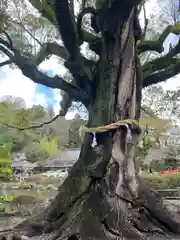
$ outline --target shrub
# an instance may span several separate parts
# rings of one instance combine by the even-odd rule
[[[46,160],[47,158],[52,157],[58,156],[60,154],[60,150],[58,148],[57,141],[55,138],[51,139],[49,139],[46,137],[45,137],[41,139],[39,143],[34,143],[25,147],[24,150],[24,151],[26,155],[27,160],[31,162],[34,162]]]
[[[45,137],[40,140],[40,144],[41,148],[47,152],[50,157],[55,157],[59,155],[60,151],[58,147],[57,140],[56,138],[49,139],[46,137]]]
[[[29,176],[26,180],[25,178],[25,182],[32,182],[39,185],[43,185],[54,184],[59,184],[60,180],[59,178],[54,177],[50,177],[39,175],[31,175],[33,176]]]
[[[8,180],[9,178],[9,181],[12,177],[12,168],[11,163],[12,165],[11,157],[10,153],[6,147],[2,146],[0,146],[0,178],[1,180],[5,179],[3,180]]]
[[[49,156],[48,152],[44,149],[43,150],[39,144],[33,144],[29,146],[28,146],[24,149],[27,160],[28,161],[33,163],[39,161],[47,159]]]
[[[166,163],[164,159],[160,159],[162,160],[152,160],[150,164],[150,167],[155,171],[159,172],[163,170],[163,169],[167,169],[169,167]]]
[[[160,189],[162,188],[166,189],[171,188],[176,188],[180,186],[180,173],[178,173],[174,172],[176,173],[171,173],[163,175],[156,173],[149,175],[148,176],[144,178],[152,187]]]

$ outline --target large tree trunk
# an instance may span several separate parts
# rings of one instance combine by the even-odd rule
[[[176,234],[180,234],[180,220],[167,209],[163,206],[163,201],[157,193],[149,189],[140,181],[135,161],[135,146],[139,130],[129,125],[129,129],[132,137],[130,142],[128,138],[128,125],[109,132],[96,134],[97,145],[92,148],[93,134],[87,134],[83,143],[80,156],[77,162],[72,168],[67,179],[66,179],[61,187],[57,196],[48,208],[46,212],[35,218],[35,223],[28,224],[28,231],[27,236],[55,233],[55,239],[81,239],[85,240],[90,239],[122,239],[146,239],[150,235],[158,235],[162,236]],[[95,100],[89,109],[89,126],[99,126],[111,123],[121,119],[139,119],[141,87],[137,66],[138,65],[135,47],[135,9],[130,6],[126,6],[123,10],[117,8],[111,8],[106,14],[106,21],[104,22],[105,40],[103,43],[103,49],[96,75],[96,85]],[[20,226],[23,228],[26,224],[24,223]]]

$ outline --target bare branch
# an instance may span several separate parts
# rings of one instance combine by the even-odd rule
[[[4,61],[0,63],[0,67],[2,67],[6,65],[8,65],[14,62],[11,60],[7,60],[5,61]]]
[[[50,54],[55,55],[60,57],[66,60],[69,58],[69,54],[66,49],[62,46],[56,43],[49,43],[51,42],[42,44],[42,46],[40,50],[35,58],[35,61],[38,66],[42,61],[44,61]]]
[[[158,71],[163,70],[169,67],[170,66],[175,66],[178,62],[179,64],[179,58],[173,57],[176,56],[179,52],[180,54],[180,39],[177,44],[174,48],[170,48],[170,51],[165,55],[159,58],[157,58],[149,62],[145,63],[142,67],[142,69],[144,77],[146,77],[153,74],[154,73]]]
[[[162,53],[164,51],[163,44],[165,40],[170,33],[172,33],[176,35],[178,35],[180,34],[180,30],[179,28],[180,22],[178,22],[174,24],[176,25],[171,25],[167,26],[157,41],[149,41],[147,40],[141,43],[141,41],[137,46],[138,52],[139,54],[146,51],[155,51],[159,53]]]
[[[59,114],[55,115],[55,117],[54,117],[50,120],[42,123],[38,125],[33,125],[29,127],[23,127],[25,128],[16,126],[15,125],[11,125],[7,123],[0,121],[1,123],[2,124],[7,127],[9,128],[16,129],[20,131],[28,130],[33,129],[41,128],[45,125],[47,125],[53,122],[61,116],[65,116],[64,115],[60,110]]]
[[[2,32],[6,37],[9,42],[9,45],[10,43],[13,47],[13,45],[12,41],[10,37],[6,31],[2,31]]]
[[[15,23],[19,25],[34,39],[40,46],[42,46],[41,42],[26,28],[22,22],[17,22]]]
[[[148,76],[154,73],[155,72],[168,68],[170,66],[174,65],[179,62],[179,59],[178,58],[174,58],[167,55],[166,55],[164,56],[163,56],[159,58],[153,60],[144,64],[142,67],[142,69],[144,77]]]
[[[180,73],[180,59],[175,65],[170,67],[166,69],[150,75],[145,77],[143,81],[143,87],[145,87],[155,84],[165,81],[170,78],[175,76],[176,75]]]
[[[70,97],[69,96],[66,92],[64,92],[63,97],[60,103],[61,110],[60,110],[58,114],[54,116],[51,120],[44,122],[40,124],[34,125],[28,127],[24,127],[24,128],[13,125],[8,124],[8,123],[0,121],[2,122],[0,123],[7,127],[9,128],[16,129],[20,131],[28,130],[33,129],[41,128],[45,125],[47,125],[53,122],[59,118],[60,117],[65,116],[67,112],[70,107],[72,102],[72,98]]]
[[[146,114],[152,117],[153,118],[157,118],[157,117],[154,113],[150,112],[145,108],[142,106],[141,105],[141,110]]]
[[[17,51],[13,46],[10,40],[10,42],[5,41],[4,39],[0,37],[0,44],[4,45],[4,46],[13,52],[17,52]],[[8,40],[9,40],[9,39],[8,38]]]
[[[0,51],[1,51],[5,54],[13,61],[14,56],[9,50],[8,51],[6,47],[0,45]],[[0,41],[0,43],[1,43],[1,42]]]

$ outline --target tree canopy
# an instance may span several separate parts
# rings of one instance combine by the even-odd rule
[[[0,64],[1,67],[7,64],[12,64],[19,68],[25,76],[29,78],[33,81],[55,89],[61,89],[67,93],[62,102],[61,115],[66,113],[72,101],[80,101],[87,107],[93,100],[93,89],[96,84],[92,84],[93,70],[98,63],[98,59],[96,56],[101,52],[101,36],[97,35],[88,25],[88,19],[85,18],[83,30],[83,42],[80,38],[78,31],[77,14],[83,3],[79,3],[75,1],[69,1],[58,2],[57,12],[53,1],[30,1],[21,2],[17,0],[4,0],[1,6],[1,37],[0,42],[1,52],[9,58]],[[180,32],[180,23],[178,19],[178,9],[174,7],[174,3],[169,3],[172,9],[168,19],[161,18],[163,26],[153,30],[156,33],[152,33],[152,19],[147,19],[146,8],[146,3],[143,2],[139,7],[138,13],[142,15],[144,11],[144,18],[145,16],[141,39],[138,41],[137,50],[142,60],[143,88],[166,80],[177,75],[180,72],[178,55],[180,50],[179,43],[170,46],[168,52],[164,50],[164,42],[170,33],[172,33],[178,36]],[[67,82],[62,76],[49,77],[37,68],[41,62],[53,55],[57,56],[67,69],[70,74],[71,79]],[[81,51],[81,46],[87,43],[92,54],[87,54]],[[96,3],[87,1],[88,6],[93,6]],[[151,56],[147,58],[147,52],[151,52]],[[168,15],[164,12],[164,16]],[[66,24],[64,27],[64,20]]]

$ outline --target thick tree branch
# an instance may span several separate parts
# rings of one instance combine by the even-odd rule
[[[48,20],[55,26],[57,25],[57,23],[54,11],[55,11],[55,5],[49,5],[48,2],[50,1],[41,1],[33,0],[29,0],[29,1],[42,15],[42,16]]]
[[[70,71],[75,80],[75,81],[72,82],[73,84],[78,86],[78,90],[81,91],[84,96],[90,94],[91,94],[92,86],[90,79],[91,78],[90,73],[92,71],[90,71],[93,66],[94,62],[89,60],[85,58],[80,55],[79,58],[80,63],[78,62],[74,63],[70,63],[67,61],[65,62],[69,64],[64,65],[70,70]],[[36,57],[32,57],[33,60],[31,60],[31,66],[36,66],[40,64],[45,58],[51,54],[53,54],[57,55],[66,59],[69,59],[69,55],[66,49],[63,47],[55,43],[45,43],[47,44],[43,44],[41,49]],[[16,60],[24,57],[24,61],[30,61],[30,59],[26,58],[23,56],[21,56],[19,52],[9,43],[3,39],[0,38],[0,43],[2,44],[13,52],[14,52],[14,57],[9,50],[7,50],[2,46],[3,49],[1,49],[12,61],[16,61],[17,66],[18,65]],[[56,88],[60,88],[65,91],[67,91],[67,87],[65,90],[65,85],[57,87],[58,80],[56,83],[46,82],[46,83],[43,81],[45,85],[50,84],[49,87]],[[25,68],[23,66],[23,68],[19,66],[21,70]],[[84,102],[83,102],[86,106],[87,102],[88,101]],[[25,70],[24,75],[26,75],[27,74]],[[80,99],[76,98],[75,99],[82,101]],[[42,81],[38,83],[44,84],[42,82]],[[26,76],[30,78],[32,77],[28,76]],[[81,65],[82,63],[83,67]],[[35,81],[37,80],[32,80]],[[73,86],[72,84],[70,85]]]
[[[40,50],[35,58],[35,63],[38,65],[43,61],[50,55],[55,55],[64,59],[64,60],[68,60],[69,56],[69,54],[66,49],[62,46],[56,43],[49,43],[51,42],[42,44],[42,46]]]
[[[152,74],[152,73],[157,71],[162,70],[168,67],[173,66],[180,61],[178,60],[180,59],[173,57],[176,56],[179,52],[180,54],[180,39],[177,44],[174,48],[170,48],[169,52],[165,55],[159,58],[157,58],[149,62],[145,63],[142,67],[142,69],[144,77],[145,77]]]
[[[62,1],[56,0],[55,3],[56,6],[55,7],[56,19],[58,23],[59,31],[61,35],[61,37],[66,48],[70,55],[70,58],[74,61],[76,60],[79,55],[79,50],[78,37],[76,32],[76,28],[75,21],[73,23],[73,19],[70,12],[68,0],[64,0]]]
[[[180,33],[180,22],[176,22],[174,26],[172,25],[167,26],[157,41],[148,41],[148,40],[141,43],[141,41],[137,46],[138,52],[139,54],[146,51],[155,51],[159,53],[162,53],[164,51],[163,44],[165,40],[170,33],[172,33],[176,35],[179,35]]]
[[[21,70],[24,75],[25,76],[29,78],[36,83],[44,85],[48,87],[53,88],[61,89],[67,92],[73,99],[78,100],[85,104],[86,105],[88,101],[88,97],[77,87],[65,81],[60,77],[58,76],[53,77],[55,78],[51,78],[46,75],[38,70],[34,62],[31,60],[23,56],[16,50],[15,49],[14,55],[8,51],[5,47],[1,46],[0,45],[0,50],[4,52]],[[8,44],[4,40],[3,43],[5,42],[6,46],[8,46]]]
[[[145,77],[143,81],[143,87],[145,87],[155,84],[165,81],[170,78],[175,76],[176,75],[180,73],[180,59],[175,65],[170,67],[166,69],[150,75]]]
[[[68,59],[65,63],[65,67],[67,67],[70,72],[75,80],[78,87],[84,91],[87,95],[91,95],[92,91],[92,85],[89,74],[88,74],[86,70],[83,66],[82,58],[80,53],[78,36],[76,30],[76,25],[75,20],[71,14],[69,7],[69,3],[68,0],[59,1],[57,0],[55,2],[55,9],[56,19],[58,23],[59,31],[65,47],[67,50],[69,54],[69,58]],[[63,23],[65,22],[66,24]]]
[[[88,43],[90,43],[98,39],[101,39],[101,37],[99,37],[96,35],[85,30],[83,32],[84,37],[84,41]]]
[[[65,66],[71,73],[73,77],[74,78],[73,83],[79,86],[82,90],[86,92],[90,91],[91,93],[91,84],[90,79],[92,78],[91,73],[92,75],[92,70],[95,64],[96,64],[94,61],[86,59],[86,58],[80,55],[79,58],[80,64],[79,62],[73,63],[75,62],[70,62],[68,61],[69,57],[69,55],[66,49],[62,46],[56,43],[46,43],[42,45],[42,47],[37,55],[34,59],[35,64],[38,65],[43,61],[50,55],[52,54],[62,58],[65,60]],[[83,86],[83,85],[89,87],[89,91],[88,88],[84,89]],[[79,82],[79,79],[81,79],[81,82]],[[82,82],[84,81],[85,83]]]
[[[51,11],[48,11],[48,9],[46,9],[46,5],[44,4],[40,4],[40,2],[35,0],[29,0],[29,1],[35,8],[39,10],[43,17],[47,19],[57,28],[58,25],[55,15],[55,6],[51,7]],[[95,41],[93,40],[97,39],[97,36],[92,33],[88,32],[89,31],[84,30],[84,40],[89,43],[90,42]],[[72,2],[73,2],[72,0],[69,2],[71,2],[70,6],[71,10],[72,13],[72,4],[73,6]],[[73,24],[75,23],[74,16],[73,12],[72,14],[73,20]],[[63,22],[65,22],[65,19],[63,19]],[[68,31],[67,31],[68,33],[69,29],[67,26]],[[51,12],[53,12],[54,10],[54,13]]]
[[[0,67],[2,67],[6,65],[8,65],[14,62],[11,60],[7,60],[5,61],[4,61],[0,63]]]
[[[57,76],[53,78],[50,78],[44,74],[39,71],[36,66],[42,62],[48,55],[53,54],[57,55],[66,59],[68,59],[69,55],[65,48],[55,43],[44,44],[41,49],[38,55],[34,58],[30,59],[21,55],[13,46],[2,39],[1,43],[7,47],[0,46],[0,50],[4,52],[10,59],[10,61],[14,62],[22,71],[25,76],[32,79],[35,82],[52,88],[56,88],[64,90],[63,99],[61,103],[61,108],[60,117],[66,114],[68,110],[71,105],[73,99],[81,101],[86,107],[89,102],[90,97],[84,93],[81,89],[76,87],[76,82],[73,78],[72,85],[68,83],[61,78]],[[92,65],[92,62],[85,58],[81,56],[80,58],[83,62],[85,67],[89,70]],[[81,80],[86,82],[86,78],[81,76]],[[80,75],[76,74],[76,80]],[[10,48],[11,52],[7,49]],[[14,54],[10,53],[14,51]]]
[[[1,51],[5,54],[13,61],[14,55],[5,47],[0,45],[0,51]]]
[[[12,41],[10,37],[6,31],[2,31],[2,32],[6,37],[9,43],[9,44],[13,46],[13,45]]]
[[[146,77],[160,70],[162,70],[168,68],[168,67],[173,65],[174,66],[177,62],[178,64],[179,60],[178,58],[174,58],[167,56],[163,56],[163,57],[155,59],[149,62],[148,62],[142,66],[142,69],[144,77]]]
[[[58,76],[53,77],[55,78],[51,78],[46,75],[38,70],[34,64],[30,61],[22,57],[21,59],[15,60],[15,62],[21,70],[24,75],[29,78],[36,83],[44,85],[51,88],[61,89],[68,93],[70,96],[76,100],[78,100],[87,105],[88,101],[88,97],[84,95],[84,93],[78,88],[76,86],[69,83],[65,81],[60,77]]]
[[[91,81],[91,76],[90,74],[93,63],[86,59],[81,56],[80,53],[78,38],[76,31],[76,25],[74,17],[69,8],[69,4],[68,0],[60,1],[53,1],[53,4],[48,3],[41,3],[34,0],[30,0],[31,4],[41,12],[43,16],[49,20],[57,28],[58,28],[65,47],[65,48],[59,46],[54,43],[50,43],[43,46],[36,58],[36,64],[38,64],[45,59],[48,55],[53,54],[57,55],[64,58],[66,60],[65,65],[72,75],[75,81],[75,84],[84,91],[85,89],[86,94],[91,94],[91,90],[92,86]],[[51,11],[45,8],[47,4],[51,9]],[[53,15],[53,20],[51,19]],[[50,13],[50,16],[47,14]]]
[[[50,43],[51,42],[47,43],[43,43],[41,48],[37,55],[35,57],[35,63],[38,65],[43,61],[50,55],[55,55],[59,57],[64,59],[66,62],[69,58],[69,54],[67,50],[62,46],[54,42],[55,43]],[[94,64],[96,63],[93,61],[91,61],[82,56],[79,57],[85,68],[92,67],[93,63]]]
[[[35,8],[39,10],[43,17],[47,19],[57,28],[58,24],[55,16],[55,6],[53,8],[51,5],[51,11],[48,11],[48,9],[46,9],[46,5],[44,4],[40,4],[40,2],[35,0],[29,0],[29,1]],[[96,39],[98,37],[92,33],[88,32],[89,31],[84,30],[84,40],[89,43],[90,42]],[[73,21],[74,22],[73,24],[75,23],[73,14],[72,13]],[[71,1],[71,5],[70,6],[72,10],[72,0]],[[65,19],[63,19],[63,22],[65,22]],[[51,12],[53,12],[54,10],[54,13]]]
[[[10,43],[6,41],[2,38],[0,36],[0,44],[4,46],[3,47],[5,46],[8,50],[9,52],[9,50],[13,52],[16,52],[16,50],[11,43]]]
[[[75,16],[74,7],[75,3],[74,5],[74,0],[69,0],[69,7],[71,14],[72,17],[74,22],[75,22]]]
[[[73,99],[82,101],[86,106],[89,99],[84,93],[71,84],[70,85],[72,92],[68,90],[67,84],[69,83],[62,81],[64,80],[56,76],[56,80],[52,79],[48,79],[45,75],[38,71],[35,66],[40,64],[45,58],[51,54],[53,54],[63,58],[66,60],[73,59],[74,56],[72,57],[65,48],[55,43],[48,43],[43,45],[38,54],[35,58],[33,58],[34,62],[24,58],[24,66],[18,60],[20,55],[17,54],[14,59],[13,56],[9,56],[12,61],[12,58],[20,68],[25,76],[29,77],[29,78],[33,77],[33,82],[40,83],[53,88],[56,87],[60,88],[67,92],[63,95],[63,99],[64,103],[62,108],[65,114],[70,106]],[[79,66],[79,69],[76,68],[74,74],[74,68],[70,67],[68,68],[72,74],[75,80],[71,80],[73,84],[78,83],[79,78],[83,81],[89,80],[89,77],[87,77],[87,73],[91,68],[94,63],[83,57],[79,53],[79,49],[80,48],[76,47],[76,51],[78,51],[79,59],[83,66]],[[31,2],[36,8],[40,9],[44,17],[51,21],[51,23],[57,25],[54,21],[47,16],[46,11],[44,11],[44,6],[38,7],[37,5],[37,1],[32,0]],[[13,48],[4,42],[3,44],[8,48],[15,52]],[[69,35],[66,30],[66,39],[71,40]],[[63,21],[61,19],[61,25],[65,20],[64,18]],[[90,39],[91,34],[87,34]],[[26,61],[29,61],[29,63],[25,64]],[[29,70],[33,67],[33,71]],[[67,10],[69,15],[69,9],[67,9]],[[70,47],[72,47],[70,41]],[[84,84],[85,87],[88,84]],[[66,1],[65,5],[68,2]],[[75,28],[72,29],[75,31]],[[69,52],[72,54],[72,51]],[[44,78],[43,80],[42,82],[42,78]],[[76,91],[78,94],[76,95]],[[76,96],[72,96],[75,94]],[[73,91],[72,86],[74,89]]]

